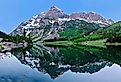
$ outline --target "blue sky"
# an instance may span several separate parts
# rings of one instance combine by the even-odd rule
[[[117,21],[121,20],[121,0],[1,0],[0,3],[0,31],[5,31],[3,32],[9,33],[17,27],[17,25],[19,25],[22,21],[26,21],[25,20],[30,18],[34,15],[39,14],[41,12],[49,10],[50,7],[55,5],[56,6],[57,6],[67,13],[69,14],[70,13],[74,12],[89,11],[93,11],[98,13],[107,18],[110,18],[116,21]]]

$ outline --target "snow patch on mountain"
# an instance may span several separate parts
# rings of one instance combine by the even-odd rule
[[[53,6],[53,8],[52,6],[48,12],[43,12],[38,15],[36,15],[26,21],[22,22],[11,34],[12,35],[18,35],[16,34],[22,35],[24,31],[23,32],[24,28],[27,34],[26,35],[30,34],[28,33],[32,33],[32,35],[35,35],[36,34],[41,30],[48,26],[49,26],[48,29],[49,29],[56,28],[56,30],[54,29],[53,30],[52,32],[51,30],[52,35],[51,35],[47,37],[58,36],[57,33],[57,30],[61,30],[64,29],[60,27],[63,27],[64,22],[74,20],[76,21],[78,18],[78,20],[82,20],[87,22],[90,23],[94,23],[98,24],[103,27],[113,24],[113,21],[110,19],[108,20],[103,17],[100,15],[94,12],[87,12],[73,13],[70,15],[69,15],[65,13],[59,8],[57,6]],[[53,34],[54,32],[55,34],[56,32],[56,35]],[[54,31],[55,31],[56,31],[55,33]]]

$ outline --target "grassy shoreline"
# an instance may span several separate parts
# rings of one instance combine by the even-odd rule
[[[70,46],[78,44],[81,45],[93,46],[102,47],[106,47],[106,45],[110,45],[121,46],[121,43],[116,43],[118,42],[114,43],[106,43],[106,39],[102,39],[102,40],[88,41],[80,42],[77,43],[73,41],[57,41],[49,42],[45,42],[42,44],[47,45],[61,46]]]
[[[52,42],[46,42],[42,43],[45,45],[49,45],[62,46],[70,46],[75,44],[71,41],[54,41]]]

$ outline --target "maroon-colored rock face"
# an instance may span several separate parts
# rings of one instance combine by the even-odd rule
[[[90,21],[97,21],[106,22],[106,19],[101,16],[101,15],[91,12],[87,13],[83,12],[81,13],[74,13],[70,15],[70,18],[75,19],[80,19],[78,18],[83,19]]]
[[[63,30],[64,29],[63,26],[64,22],[68,21],[73,20],[75,21],[76,19],[83,20],[90,23],[96,23],[100,24],[100,26],[104,27],[108,25],[110,25],[114,22],[111,19],[109,20],[106,19],[100,15],[96,13],[91,12],[85,13],[87,12],[73,13],[70,15],[67,14],[63,11],[57,7],[55,6],[54,6],[50,8],[49,11],[42,13],[41,13],[38,15],[34,16],[28,20],[21,23],[11,34],[12,35],[22,35],[24,31],[23,32],[23,28],[24,30],[25,28],[28,35],[30,33],[32,36],[40,33],[44,31],[42,30],[45,30],[45,26],[47,30],[48,29],[50,30],[48,31],[49,30],[45,31],[49,33],[45,33],[48,34],[47,37],[48,38],[50,39],[57,38],[59,37],[58,32]],[[58,24],[55,24],[56,23]]]
[[[52,7],[51,7],[49,11],[45,14],[45,18],[48,18],[57,20],[59,18],[69,18],[69,15],[65,14],[62,10],[55,6],[54,6]]]

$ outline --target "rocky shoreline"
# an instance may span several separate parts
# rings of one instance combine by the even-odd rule
[[[0,52],[12,51],[11,50],[11,49],[16,48],[23,47],[27,47],[27,42],[17,44],[12,42],[0,42]]]

